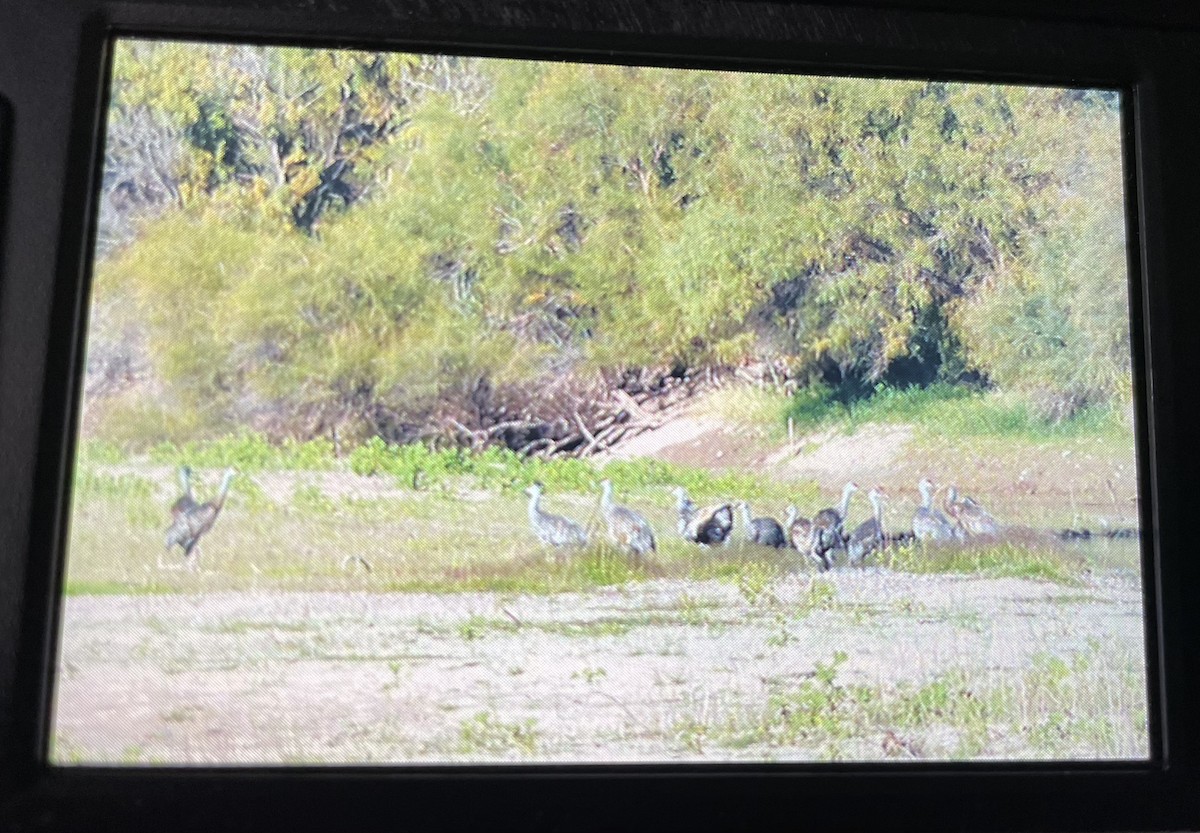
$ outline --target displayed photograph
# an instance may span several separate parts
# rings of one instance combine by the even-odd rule
[[[112,50],[84,338],[49,743],[55,766],[459,765],[1148,760],[1147,661],[1121,98],[1117,91],[118,38]]]

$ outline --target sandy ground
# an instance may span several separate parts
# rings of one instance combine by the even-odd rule
[[[892,686],[904,680],[919,685],[944,672],[965,668],[977,679],[1011,679],[1043,652],[1066,659],[1091,651],[1094,663],[1124,668],[1143,655],[1141,598],[1136,576],[1115,572],[1095,576],[1082,589],[1029,580],[893,573],[880,569],[828,573],[834,603],[807,609],[811,576],[790,574],[773,583],[774,604],[753,603],[731,584],[657,580],[586,594],[504,596],[499,594],[238,593],[198,596],[96,596],[67,598],[56,716],[56,753],[62,761],[224,764],[327,762],[777,760],[818,758],[819,749],[751,743],[739,749],[686,741],[679,728],[761,712],[772,693],[792,690],[840,650],[847,655],[838,680]],[[955,733],[931,727],[919,744],[928,758],[954,754]],[[998,728],[984,755],[1019,758],[1038,755]],[[880,758],[882,728],[847,745],[848,757]]]

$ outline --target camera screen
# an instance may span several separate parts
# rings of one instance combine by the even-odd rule
[[[49,755],[54,765],[342,765],[1147,760],[1150,745],[1121,98],[1115,91],[133,39],[114,41],[98,191]]]

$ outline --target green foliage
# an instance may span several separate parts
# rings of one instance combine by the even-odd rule
[[[125,41],[116,49],[110,119],[114,165],[150,141],[134,129],[145,120],[170,151],[152,177],[169,208],[96,270],[96,301],[120,299],[165,387],[163,413],[103,421],[107,437],[179,440],[240,423],[246,405],[275,412],[296,433],[335,430],[355,439],[378,432],[378,405],[404,419],[428,419],[440,401],[462,401],[479,382],[526,387],[562,373],[677,365],[696,368],[762,359],[781,362],[793,377],[870,390],[902,359],[932,379],[953,382],[972,369],[1005,390],[1023,393],[1043,420],[1057,422],[1130,397],[1119,112],[1105,98],[1046,88],[725,73],[215,44]],[[825,395],[816,390],[794,409],[798,419],[824,418]]]
[[[73,488],[77,500],[101,497],[120,499],[148,499],[154,492],[154,483],[147,479],[133,474],[113,475],[94,471],[87,467],[77,467]]]
[[[937,383],[924,388],[915,386],[901,388],[879,385],[866,398],[846,403],[839,401],[834,391],[826,385],[814,384],[798,390],[786,412],[799,426],[812,428],[831,425],[842,425],[848,430],[871,423],[903,423],[921,426],[943,437],[990,436],[1039,440],[1106,433],[1124,436],[1131,430],[1122,411],[1110,405],[1096,404],[1080,409],[1068,418],[1056,419],[1046,415],[1028,395],[976,390],[966,386]]]
[[[588,584],[595,587],[603,587],[624,584],[637,578],[640,574],[633,567],[625,555],[607,548],[602,548],[578,561],[578,567],[586,578]]]
[[[1007,541],[993,544],[954,544],[946,545],[916,543],[890,552],[888,562],[891,567],[909,572],[924,573],[939,572],[962,573],[993,578],[1010,577],[1043,580],[1065,585],[1079,585],[1083,563],[1082,555],[1064,548],[1056,547],[1048,540],[1040,545]]]
[[[108,465],[120,464],[126,461],[127,455],[119,444],[102,440],[82,440],[76,448],[76,459],[77,465],[83,466],[95,464]]]
[[[324,494],[319,487],[297,485],[292,495],[292,505],[299,510],[310,513],[329,513],[337,510],[337,505]]]
[[[272,444],[265,436],[248,432],[203,442],[188,442],[178,446],[172,443],[161,443],[150,448],[148,454],[150,461],[174,466],[187,465],[199,468],[221,468],[232,467],[245,475],[270,470],[325,470],[335,468],[333,443],[323,438],[305,442],[285,441],[280,444]]]
[[[848,655],[842,651],[836,651],[830,662],[816,661],[813,677],[802,682],[794,691],[770,697],[767,711],[780,715],[781,742],[791,743],[818,735],[824,738],[843,739],[855,735],[856,715],[849,705],[855,701],[856,689],[841,684],[837,679],[839,667],[847,661]]]

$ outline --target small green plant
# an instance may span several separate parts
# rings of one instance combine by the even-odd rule
[[[737,576],[737,586],[740,593],[749,605],[754,606],[761,604],[768,605],[776,604],[778,600],[774,593],[769,590],[778,572],[772,565],[750,562],[743,565]]]
[[[572,673],[571,679],[581,679],[588,683],[593,683],[597,680],[606,677],[608,672],[603,668],[584,668]]]
[[[767,644],[773,647],[783,647],[795,640],[796,637],[791,632],[787,616],[781,611],[776,611],[774,618],[774,631],[766,640]]]
[[[319,486],[311,485],[297,485],[294,490],[292,498],[292,505],[300,511],[308,513],[330,513],[336,511],[337,505],[323,493]]]
[[[491,756],[500,756],[514,751],[527,756],[534,755],[537,749],[538,735],[536,728],[536,720],[530,719],[520,723],[511,723],[503,721],[490,712],[479,712],[474,717],[462,722],[459,733],[460,743],[460,751],[465,754],[485,753]]]
[[[801,595],[798,601],[798,613],[804,615],[816,610],[830,610],[836,601],[837,593],[836,586],[826,579],[814,578],[809,582],[806,592]]]
[[[706,745],[710,735],[710,730],[708,725],[694,718],[689,717],[676,722],[672,731],[677,740],[688,750],[698,754],[704,754]]]
[[[837,650],[829,663],[815,662],[813,678],[802,682],[794,691],[773,696],[769,701],[768,711],[778,723],[776,737],[784,743],[793,743],[801,739],[825,738],[844,739],[853,736],[856,723],[854,709],[846,707],[860,698],[857,691],[839,684],[837,680],[838,668],[848,660],[848,654]]]
[[[715,602],[703,602],[684,592],[679,598],[677,604],[680,622],[687,625],[696,626],[711,623],[709,610],[720,605]]]
[[[473,615],[457,626],[457,632],[462,639],[469,641],[481,639],[489,632],[514,632],[518,627],[514,622],[504,619],[493,619],[477,615]]]
[[[391,675],[391,679],[384,683],[381,690],[385,692],[398,689],[401,685],[400,679],[405,667],[404,662],[393,660],[387,663]]]

